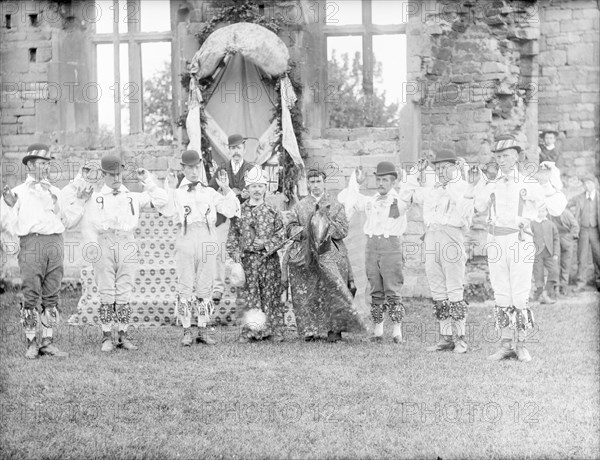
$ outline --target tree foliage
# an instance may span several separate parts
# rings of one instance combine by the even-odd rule
[[[328,62],[328,83],[326,99],[329,112],[329,126],[333,128],[354,128],[368,126],[384,127],[397,126],[398,120],[399,104],[395,103],[386,104],[386,96],[385,91],[379,92],[374,91],[373,96],[366,96],[363,91],[362,83],[362,75],[361,54],[357,51],[351,61],[348,53],[343,53],[339,59],[334,49],[331,58]],[[382,83],[382,62],[374,61],[373,80]]]
[[[172,80],[170,63],[165,61],[162,68],[149,78],[144,81],[143,119],[144,121],[144,132],[154,135],[160,144],[165,144],[173,141],[173,133],[171,107],[172,107]]]

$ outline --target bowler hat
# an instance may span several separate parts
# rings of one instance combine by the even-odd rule
[[[50,147],[44,144],[33,144],[28,147],[27,151],[27,155],[22,159],[22,164],[26,165],[28,161],[35,159],[41,159],[49,161],[55,159],[53,155],[50,154]]]
[[[121,172],[124,166],[121,162],[120,158],[114,155],[109,154],[101,158],[101,170],[106,173],[111,173],[113,174]]]
[[[507,134],[497,136],[494,152],[498,152],[509,149],[514,149],[518,151],[516,152],[521,152],[523,149],[518,143],[516,139],[513,135]]]
[[[236,146],[240,144],[242,144],[248,139],[241,136],[243,135],[237,134],[233,134],[228,137],[228,146],[231,147]]]
[[[197,151],[193,150],[187,150],[182,153],[181,158],[181,165],[186,166],[194,166],[200,163],[201,159],[200,155]]]
[[[375,175],[378,176],[392,175],[397,178],[398,174],[395,166],[392,162],[384,161],[377,164]]]
[[[457,162],[457,158],[455,153],[449,150],[441,150],[436,154],[435,158],[431,160],[431,163],[448,162]]]

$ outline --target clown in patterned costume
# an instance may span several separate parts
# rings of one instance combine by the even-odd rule
[[[98,256],[93,261],[94,273],[100,296],[100,303],[98,314],[103,334],[101,352],[110,352],[114,349],[111,330],[114,323],[118,324],[118,347],[125,350],[137,350],[137,347],[127,338],[127,330],[131,319],[132,309],[130,304],[138,263],[138,249],[134,234],[138,225],[141,210],[152,206],[161,207],[167,203],[167,193],[155,183],[148,171],[144,169],[137,169],[137,177],[144,189],[142,193],[131,192],[123,184],[124,167],[118,156],[106,155],[101,160],[101,171],[104,178],[104,185],[99,191],[95,192],[85,208],[84,215],[84,232],[87,226],[90,234],[98,248]]]
[[[556,208],[558,203],[565,203],[564,195],[550,187],[547,191],[535,180],[520,172],[517,165],[518,152],[523,150],[513,135],[504,135],[497,138],[494,153],[494,157],[499,167],[498,175],[491,180],[483,176],[473,191],[475,210],[488,213],[488,224],[487,253],[490,279],[494,292],[496,325],[501,335],[501,346],[496,353],[489,356],[489,360],[501,360],[517,356],[518,361],[527,362],[532,359],[524,343],[528,331],[534,327],[534,317],[528,303],[531,286],[535,248],[530,227],[531,220],[537,217],[539,208],[545,204],[549,207]]]
[[[462,178],[456,155],[449,151],[440,151],[431,162],[435,168],[436,184],[432,187],[417,187],[413,196],[413,201],[423,205],[423,218],[425,226],[425,233],[422,253],[424,257],[426,273],[434,304],[433,309],[435,318],[439,321],[440,339],[436,345],[428,347],[427,351],[438,351],[451,350],[455,353],[464,353],[468,350],[465,338],[467,305],[463,298],[464,288],[465,267],[467,259],[464,242],[464,234],[470,227],[473,214],[473,200],[465,198],[465,194],[473,190]],[[456,339],[453,338],[453,329],[456,329]],[[416,176],[410,175],[409,181]]]
[[[246,276],[246,284],[238,290],[238,303],[243,311],[254,309],[262,310],[267,318],[266,327],[258,331],[244,330],[239,339],[243,344],[251,339],[261,339],[270,338],[278,343],[284,340],[284,317],[285,309],[281,299],[282,292],[280,259],[277,250],[281,247],[284,237],[284,228],[281,212],[264,202],[267,185],[267,180],[260,167],[255,167],[246,174],[246,186],[250,197],[241,205],[241,217],[232,220],[227,242],[228,257],[237,262],[241,262]]]
[[[293,306],[299,334],[307,341],[314,340],[327,334],[327,340],[334,343],[342,339],[341,332],[359,332],[365,329],[357,313],[353,308],[353,295],[349,288],[350,268],[346,250],[342,240],[348,235],[348,223],[344,208],[327,194],[324,189],[326,175],[322,170],[312,169],[307,172],[308,187],[310,194],[302,200],[292,209],[287,228],[287,237],[294,237],[294,241],[288,250],[287,261]],[[323,220],[327,222],[328,228],[324,241],[317,247],[311,234],[311,224],[313,217],[319,213],[323,214]]]

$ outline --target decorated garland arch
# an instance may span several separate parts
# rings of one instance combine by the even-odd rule
[[[232,130],[248,136],[239,126],[245,124],[248,130],[255,132],[248,142],[254,162],[262,167],[268,174],[270,192],[281,191],[290,205],[297,198],[297,183],[304,165],[303,159],[304,151],[301,138],[302,126],[301,113],[296,104],[300,87],[290,78],[290,71],[293,66],[286,44],[276,35],[282,28],[279,20],[262,16],[256,12],[256,5],[249,1],[221,9],[197,36],[200,46],[189,66],[189,93],[186,126],[190,142],[187,148],[201,150],[204,158],[210,160],[218,157],[228,161],[227,136]],[[238,75],[242,82],[241,88],[233,88],[235,97],[250,98],[242,91],[256,89],[264,92],[256,101],[238,106],[232,112],[223,102],[223,87],[231,81],[232,75]],[[231,88],[226,88],[225,99],[228,91],[231,98]]]

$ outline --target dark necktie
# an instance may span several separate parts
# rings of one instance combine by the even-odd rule
[[[115,196],[119,194],[120,193],[122,192],[119,190],[115,190],[111,192],[113,193],[112,194]]]
[[[196,189],[196,186],[202,182],[199,181],[194,181],[196,182],[192,182],[188,184],[187,183],[188,189],[187,191],[190,192]]]

